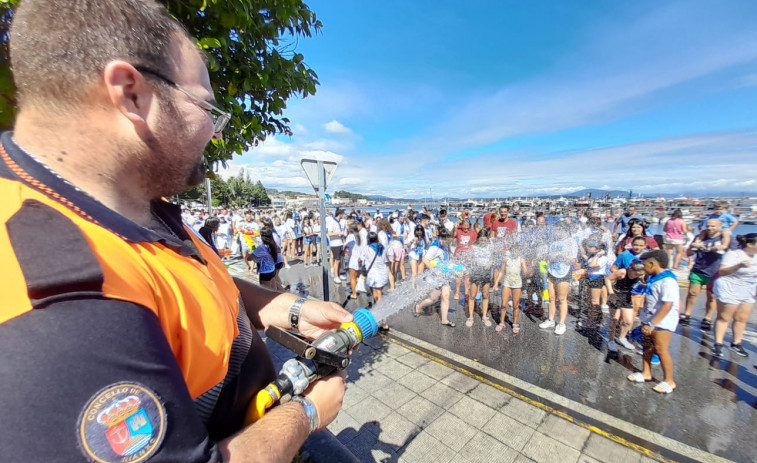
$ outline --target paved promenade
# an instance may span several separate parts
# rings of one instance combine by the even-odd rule
[[[678,350],[684,352],[685,362],[676,364],[680,387],[672,396],[660,396],[645,385],[626,384],[625,375],[641,358],[628,352],[614,358],[604,356],[602,342],[586,338],[571,328],[562,338],[540,330],[526,318],[521,322],[524,328],[518,338],[485,329],[479,319],[472,329],[460,323],[453,329],[440,326],[437,315],[415,318],[404,311],[390,318],[391,333],[367,340],[353,355],[353,363],[348,369],[348,389],[342,413],[328,428],[362,461],[412,462],[483,461],[511,462],[678,461],[749,461],[756,443],[742,437],[746,429],[752,429],[756,418],[753,388],[752,360],[712,362],[708,355],[708,335],[692,328],[678,337]],[[320,296],[320,269],[295,266],[281,272],[291,291]],[[267,340],[278,367],[292,354]],[[331,287],[334,301],[345,300],[344,285]],[[356,304],[347,304],[348,311],[367,304],[363,294]],[[451,318],[463,319],[458,305]]]

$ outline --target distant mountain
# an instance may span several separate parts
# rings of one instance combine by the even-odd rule
[[[630,191],[614,190],[588,189],[584,189],[575,192],[561,195],[567,197],[586,197],[590,194],[593,199],[597,199],[606,197],[609,193],[610,198],[615,198],[619,196],[627,197]]]

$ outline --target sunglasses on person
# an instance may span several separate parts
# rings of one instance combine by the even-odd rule
[[[186,88],[169,79],[160,73],[149,68],[141,66],[136,66],[135,69],[144,74],[149,74],[161,80],[176,89],[184,93],[198,104],[198,106],[208,112],[214,125],[214,134],[221,133],[230,120],[231,114],[222,110],[209,102],[199,97]]]

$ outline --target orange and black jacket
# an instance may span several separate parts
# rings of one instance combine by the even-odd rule
[[[10,133],[4,133],[0,150],[0,249],[0,353],[0,461],[156,461],[185,462],[222,460],[214,443],[241,429],[245,408],[253,396],[276,376],[271,358],[242,305],[237,288],[216,254],[202,239],[181,223],[179,207],[166,202],[153,202],[152,209],[174,232],[155,232],[128,220],[56,176],[15,144]]]

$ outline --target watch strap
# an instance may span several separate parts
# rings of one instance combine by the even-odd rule
[[[299,324],[301,307],[303,303],[307,301],[307,299],[302,297],[298,297],[293,303],[289,311],[289,323],[292,328],[297,329]]]
[[[309,431],[311,434],[318,428],[319,424],[319,419],[316,407],[309,398],[301,396],[293,396],[291,401],[296,402],[301,404],[306,415],[308,419],[310,427]]]

